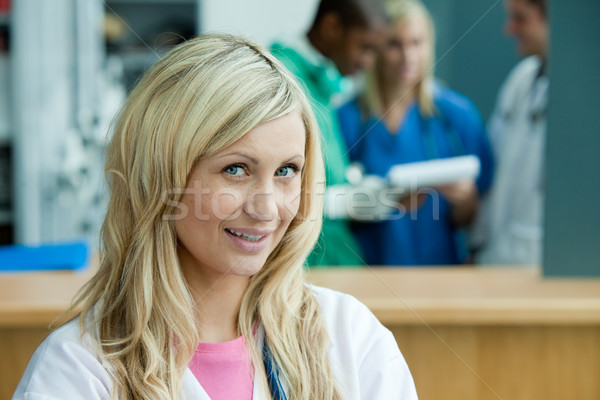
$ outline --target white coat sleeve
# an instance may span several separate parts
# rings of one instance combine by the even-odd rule
[[[110,376],[104,367],[80,337],[77,322],[73,321],[52,333],[40,346],[35,352],[11,400],[74,400],[78,399],[95,400],[108,400],[110,396]]]

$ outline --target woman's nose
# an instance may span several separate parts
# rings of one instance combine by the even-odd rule
[[[245,208],[246,213],[256,220],[269,221],[277,218],[278,214],[277,194],[272,184],[265,184],[257,187],[250,193],[246,201]]]
[[[415,49],[410,47],[411,46],[404,46],[401,51],[402,59],[405,63],[407,63],[412,62],[415,55]]]

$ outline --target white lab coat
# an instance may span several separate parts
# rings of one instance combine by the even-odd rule
[[[538,265],[541,260],[543,233],[544,183],[544,158],[546,135],[546,108],[549,81],[546,75],[539,76],[540,59],[532,56],[521,61],[511,72],[501,89],[496,106],[488,125],[490,140],[495,154],[496,166],[493,187],[482,200],[479,215],[472,232],[472,244],[480,249],[476,259],[477,263],[494,265],[505,264]]]
[[[346,400],[416,400],[417,396],[411,374],[391,332],[381,325],[370,311],[361,303],[351,296],[323,288],[313,287],[317,298],[321,305],[331,341],[328,352],[334,373],[343,390]],[[90,334],[81,338],[76,319],[52,333],[35,352],[12,400],[80,400],[109,399],[112,382],[109,374],[96,355]],[[188,368],[183,379],[183,392],[187,400],[211,400]],[[268,388],[261,386],[259,380],[255,380],[253,400],[270,399]]]

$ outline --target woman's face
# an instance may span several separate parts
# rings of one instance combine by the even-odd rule
[[[414,85],[422,78],[430,62],[431,42],[428,27],[428,23],[424,16],[417,14],[395,23],[389,28],[387,38],[382,50],[380,61],[380,70],[386,82],[395,83],[399,83],[405,85]]]
[[[179,205],[180,217],[173,223],[180,243],[179,255],[184,274],[202,275],[206,277],[219,277],[226,274],[250,277],[261,269],[269,255],[279,243],[299,209],[301,189],[301,172],[305,159],[305,128],[300,113],[294,112],[256,127],[229,147],[198,162],[189,175],[187,185]]]

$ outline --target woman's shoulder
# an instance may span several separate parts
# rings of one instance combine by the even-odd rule
[[[323,309],[324,312],[341,312],[343,313],[360,311],[358,312],[372,314],[365,305],[353,296],[349,294],[344,293],[331,289],[314,285],[308,285],[312,290],[315,297]]]
[[[13,400],[24,399],[52,399],[73,398],[104,399],[108,398],[110,382],[109,373],[102,364],[96,352],[92,336],[88,333],[82,334],[80,330],[78,319],[74,319],[54,331],[42,342],[33,355],[21,380],[14,395]]]
[[[475,113],[479,114],[479,112],[473,101],[465,95],[455,90],[438,83],[436,83],[434,91],[434,100],[435,104],[442,112],[451,113]]]
[[[457,129],[460,134],[469,136],[481,137],[481,133],[485,128],[485,124],[479,110],[472,100],[465,95],[450,88],[438,84],[434,93],[434,100],[437,111],[437,118],[444,123],[449,124]]]
[[[366,398],[375,400],[400,399],[412,400],[417,398],[414,383],[408,367],[392,333],[378,321],[374,314],[362,303],[353,296],[322,287],[311,286],[315,297],[319,303],[328,329],[330,344],[328,352],[333,370],[347,399],[362,399]]]
[[[367,306],[351,295],[343,293],[327,288],[311,285],[314,295],[321,307],[321,309],[330,333],[330,337],[333,345],[344,343],[346,345],[363,347],[375,342],[386,336],[391,335],[390,331],[380,323],[376,317]],[[335,340],[339,340],[338,344]]]
[[[79,318],[75,318],[56,329],[43,341],[38,350],[44,353],[50,353],[54,355],[75,356],[81,356],[85,355],[99,360],[97,348],[97,340],[90,330],[82,331]],[[46,361],[45,357],[41,357],[39,361]]]

